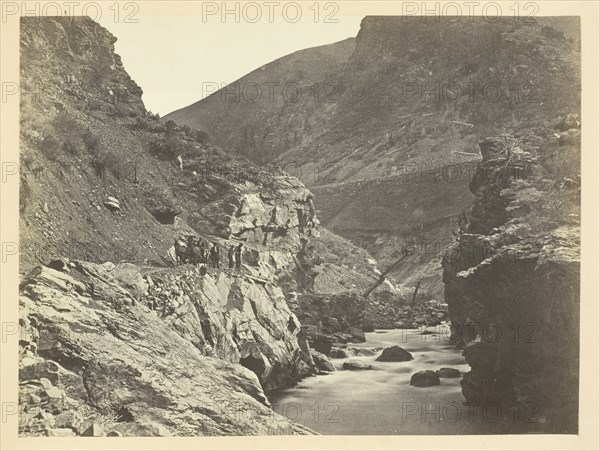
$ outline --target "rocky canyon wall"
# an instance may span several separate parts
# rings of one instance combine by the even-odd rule
[[[575,433],[577,429],[579,352],[579,270],[579,195],[578,168],[576,164],[568,171],[566,162],[578,160],[578,123],[575,115],[555,122],[555,133],[550,129],[526,132],[519,139],[505,138],[486,139],[479,144],[483,158],[469,187],[477,198],[456,242],[443,258],[445,294],[453,327],[453,338],[459,346],[464,346],[464,355],[471,368],[462,381],[463,393],[467,401],[482,406],[494,404],[502,413],[506,423],[549,433]]]

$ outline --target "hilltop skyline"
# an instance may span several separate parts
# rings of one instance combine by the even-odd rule
[[[99,23],[117,37],[116,51],[122,58],[124,66],[144,91],[143,100],[148,109],[163,116],[204,98],[215,83],[221,87],[272,61],[299,50],[332,43],[357,35],[362,17],[356,16],[338,16],[338,23],[315,23],[312,17],[304,17],[296,23],[289,23],[283,20],[276,20],[272,23],[229,22],[225,24],[218,21],[203,23],[200,16],[137,16],[138,23],[115,22],[109,17],[100,19]],[[161,70],[156,70],[156,64],[162,64]],[[160,30],[168,30],[168,36]],[[198,42],[194,45],[186,45],[190,42]]]

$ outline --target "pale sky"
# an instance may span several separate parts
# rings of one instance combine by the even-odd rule
[[[108,18],[98,20],[101,24],[117,37],[116,52],[121,56],[125,69],[144,91],[143,100],[147,109],[162,116],[200,100],[207,91],[207,83],[230,83],[259,67],[276,59],[298,50],[339,41],[354,36],[359,32],[361,16],[338,16],[338,23],[316,23],[310,18],[302,18],[296,23],[288,23],[282,20],[276,20],[272,23],[226,22],[217,21],[205,23],[197,16],[140,16],[137,23],[116,23]]]

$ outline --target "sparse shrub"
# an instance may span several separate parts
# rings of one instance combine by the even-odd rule
[[[177,131],[178,130],[177,126],[175,122],[171,120],[168,120],[165,124],[166,129],[166,133],[169,137],[174,135]]]
[[[72,134],[76,134],[82,131],[83,127],[72,114],[65,110],[63,110],[57,114],[52,121],[53,126],[59,135],[59,136],[63,135],[67,136]]]
[[[417,208],[412,212],[411,217],[411,222],[416,223],[423,223],[426,215],[425,214],[424,210],[421,208]]]
[[[45,157],[46,158],[51,161],[56,161],[59,157],[61,153],[62,143],[58,138],[52,129],[48,128],[43,131],[42,135],[42,139],[39,144],[39,148]]]
[[[155,133],[164,133],[166,132],[166,128],[162,123],[158,122],[157,124],[152,127],[151,131]]]
[[[100,147],[100,141],[99,137],[95,135],[88,129],[83,136],[83,141],[86,147],[90,153],[95,154],[99,153]]]
[[[191,135],[192,138],[196,141],[202,144],[204,144],[208,143],[209,139],[209,135],[205,132],[200,130],[192,130]]]
[[[166,138],[161,138],[154,140],[150,144],[150,151],[157,156],[162,159],[172,159],[176,157],[184,151],[185,147],[182,141],[177,137],[175,136],[171,136]]]
[[[95,170],[97,176],[102,176],[106,175],[107,171],[113,172],[118,171],[119,165],[121,161],[118,155],[113,151],[107,148],[101,147],[96,155],[92,158],[92,164]]]
[[[73,104],[76,110],[86,113],[90,108],[89,107],[89,103],[85,100],[78,100],[80,101],[75,101]]]
[[[131,111],[130,107],[126,104],[122,103],[114,103],[113,106],[112,111],[112,115],[118,117],[129,117],[131,112]]]
[[[49,153],[56,157],[60,154],[60,150],[71,156],[79,156],[83,152],[85,145],[83,139],[85,131],[83,125],[79,123],[73,114],[64,109],[55,116],[50,125],[46,128],[44,136],[45,145],[43,144],[44,151]]]
[[[90,111],[95,111],[102,110],[103,108],[104,103],[102,100],[98,99],[93,99],[88,102],[87,107]]]
[[[132,126],[132,128],[138,130],[142,130],[147,129],[149,124],[145,118],[138,116]]]
[[[62,147],[65,152],[72,156],[80,156],[82,153],[85,146],[81,137],[77,136],[72,136],[66,138],[63,142]]]
[[[19,118],[21,130],[22,131],[39,129],[45,121],[44,116],[38,111],[30,106],[26,98],[21,97],[21,103],[20,118]]]
[[[31,189],[28,184],[25,178],[21,176],[21,181],[19,191],[19,209],[20,213],[24,213],[30,200],[31,196]]]

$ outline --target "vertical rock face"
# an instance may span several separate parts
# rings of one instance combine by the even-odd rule
[[[312,194],[299,183],[294,183],[292,178],[279,177],[283,186],[275,192],[251,192],[243,195],[239,198],[229,224],[230,236],[251,243],[289,247],[297,247],[302,239],[307,240],[312,237],[319,236],[316,228],[319,224],[316,214]]]
[[[239,363],[255,372],[266,392],[291,386],[298,380],[310,373],[310,358],[300,350],[298,340],[300,325],[296,317],[289,309],[282,289],[270,281],[249,276],[222,272],[200,275],[200,270],[187,268],[174,271],[155,271],[151,276],[152,283],[146,296],[140,300],[150,307],[154,305],[158,313],[171,329],[191,343],[204,355],[211,356],[233,363]]]
[[[467,401],[481,405],[496,403],[513,427],[531,427],[534,421],[541,432],[573,433],[577,431],[579,347],[579,188],[575,177],[561,179],[550,155],[562,154],[562,159],[569,159],[579,149],[576,145],[564,147],[551,139],[528,136],[521,141],[505,139],[489,139],[479,143],[483,158],[470,184],[470,189],[477,197],[467,224],[463,225],[457,241],[443,259],[445,296],[453,326],[453,338],[458,345],[465,346],[464,355],[471,368],[462,381],[463,393]],[[538,151],[534,144],[543,144],[544,153]]]
[[[120,56],[113,52],[116,38],[108,31],[89,18],[67,18],[23,18],[21,24],[22,80],[25,85],[34,87],[39,85],[41,95],[34,100],[39,101],[51,99],[58,102],[67,96],[73,99],[95,101],[88,108],[95,110],[110,111],[115,110],[115,103],[119,103],[130,112],[145,114],[145,109],[141,98],[142,90],[129,76],[124,69]],[[39,76],[46,75],[45,79]]]

